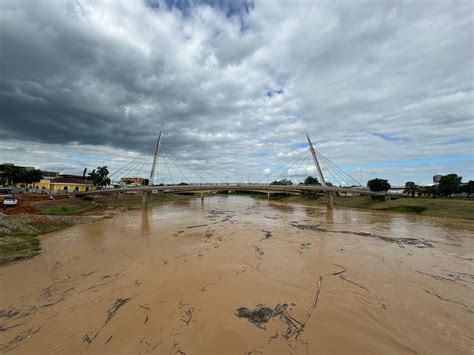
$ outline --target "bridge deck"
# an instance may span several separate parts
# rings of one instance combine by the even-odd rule
[[[94,191],[82,192],[75,194],[81,196],[101,194],[110,194],[120,192],[160,191],[165,193],[180,192],[202,192],[225,191],[236,191],[282,193],[323,192],[330,192],[349,193],[362,195],[379,196],[385,196],[385,194],[363,189],[351,188],[329,187],[325,187],[318,185],[280,185],[258,184],[201,184],[179,185],[155,186],[132,187],[126,188],[103,189]]]

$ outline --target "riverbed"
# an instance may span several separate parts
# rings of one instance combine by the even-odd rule
[[[198,199],[170,203],[142,210],[131,210],[109,219],[80,225],[43,236],[41,255],[0,268],[0,352],[15,354],[146,354],[310,354],[385,353],[471,354],[474,350],[474,238],[474,223],[470,221],[342,209],[327,212],[326,208],[284,204],[241,196],[211,196],[202,202]],[[244,314],[266,316],[257,320]]]

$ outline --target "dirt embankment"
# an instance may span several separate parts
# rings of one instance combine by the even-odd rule
[[[0,264],[4,264],[15,260],[27,258],[36,255],[40,250],[40,244],[39,235],[64,229],[80,223],[85,223],[111,217],[126,210],[141,207],[143,197],[139,194],[131,194],[116,196],[102,196],[87,200],[76,198],[71,195],[59,195],[52,197],[45,195],[28,193],[16,195],[18,201],[17,205],[0,210]],[[149,205],[177,200],[188,199],[193,196],[185,196],[167,195],[165,196],[151,196]]]
[[[16,196],[18,201],[17,205],[0,210],[0,264],[8,263],[20,259],[28,258],[37,254],[40,250],[40,244],[39,235],[64,229],[79,223],[84,223],[93,221],[104,218],[111,215],[112,211],[100,207],[98,203],[76,199],[71,196],[58,196],[51,200],[48,196],[37,194],[22,194]],[[94,214],[88,214],[92,209],[96,209]]]

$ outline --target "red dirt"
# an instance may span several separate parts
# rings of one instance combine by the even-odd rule
[[[15,195],[18,201],[17,205],[5,208],[3,210],[4,213],[9,215],[30,214],[34,214],[38,212],[34,205],[40,203],[44,201],[49,201],[49,196],[46,195],[27,193],[23,194],[19,194]],[[69,197],[67,196],[57,196],[61,199]]]

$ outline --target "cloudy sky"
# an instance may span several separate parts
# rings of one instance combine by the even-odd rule
[[[459,173],[465,180],[474,179],[474,93],[473,2],[460,0],[377,1],[347,0],[343,1],[149,0],[88,1],[84,0],[1,0],[0,5],[0,163],[5,161],[68,173],[81,173],[84,167],[92,168],[107,164],[112,172],[136,157],[136,171],[126,174],[146,174],[151,158],[139,155],[152,149],[158,132],[163,132],[158,180],[182,180],[179,173],[192,180],[256,181],[267,178],[306,175],[312,172],[305,136],[307,131],[319,151],[345,171],[363,183],[374,177],[387,178],[395,186],[409,180],[421,183],[430,183],[433,174]],[[324,164],[326,175],[332,175],[328,165]]]

